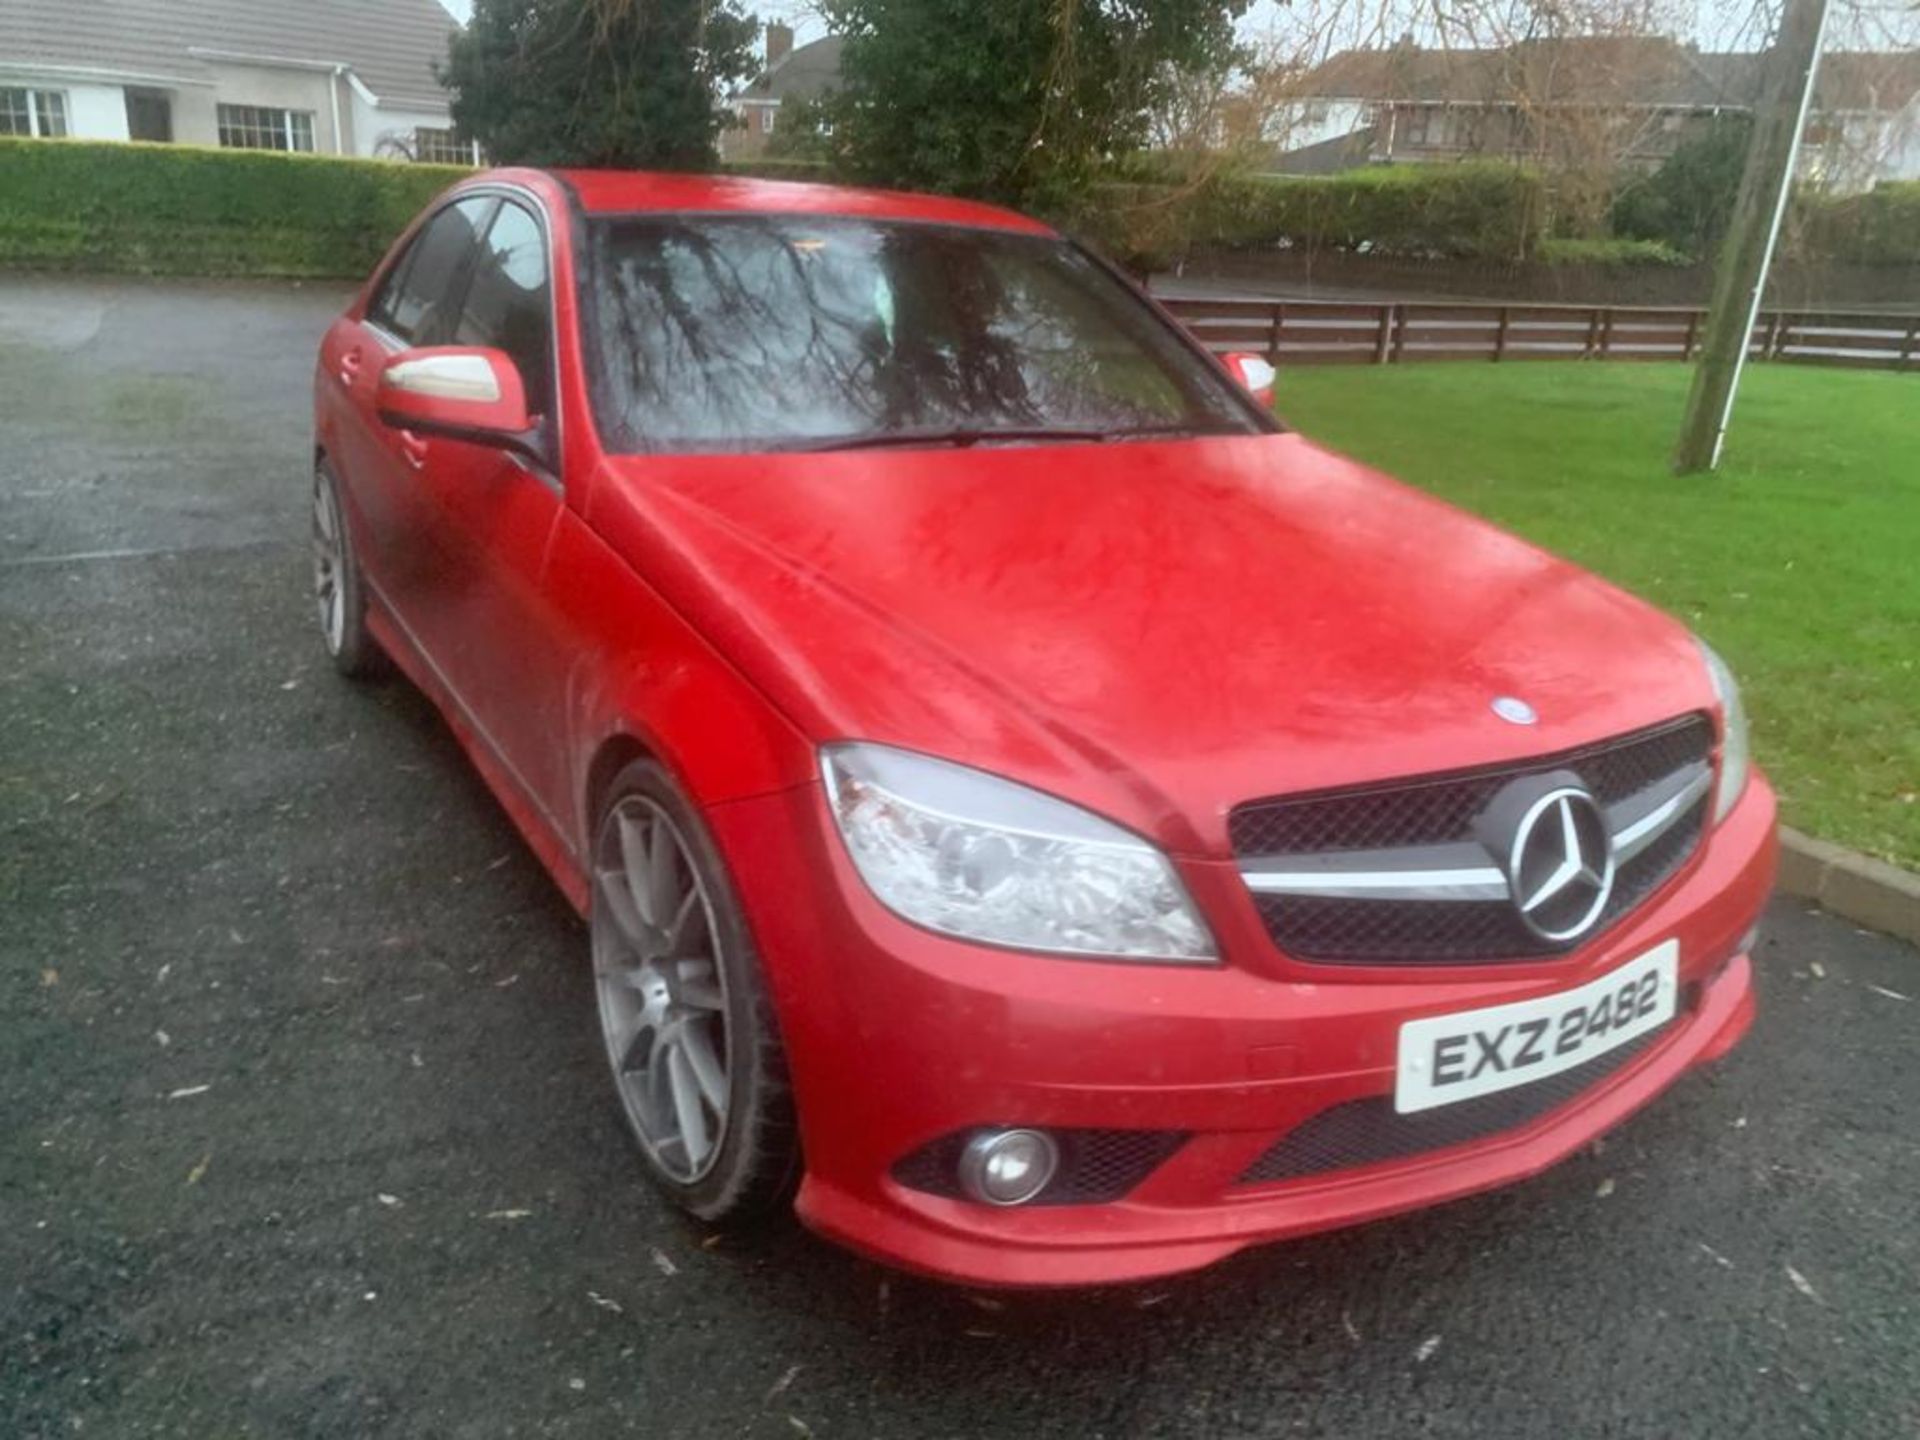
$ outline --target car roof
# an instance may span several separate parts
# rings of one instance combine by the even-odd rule
[[[951,197],[737,176],[643,171],[566,169],[547,172],[570,188],[582,210],[590,214],[624,214],[656,212],[827,215],[941,223],[1041,235],[1055,234],[1051,227],[1011,210]],[[512,178],[512,171],[501,171],[495,178]]]

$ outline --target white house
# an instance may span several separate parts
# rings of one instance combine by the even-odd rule
[[[1604,151],[1626,167],[1653,168],[1718,115],[1750,110],[1759,91],[1763,56],[1745,52],[1703,52],[1668,38],[1642,35],[1530,40],[1495,49],[1429,49],[1410,43],[1340,52],[1301,78],[1268,124],[1277,170],[1304,172],[1371,162],[1433,163],[1480,155],[1555,163],[1571,151]],[[1867,189],[1879,181],[1920,179],[1920,51],[1830,51],[1823,58],[1801,153],[1801,173],[1843,191]]]
[[[432,72],[456,26],[438,0],[0,0],[0,135],[153,141],[471,163],[472,148],[454,143],[446,95]]]

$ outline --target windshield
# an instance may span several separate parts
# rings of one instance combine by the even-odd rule
[[[594,405],[606,445],[623,452],[745,451],[887,444],[1146,438],[1153,435],[1254,433],[1263,428],[1245,400],[1142,302],[1087,256],[1059,239],[957,227],[802,216],[673,215],[594,222],[582,298]]]

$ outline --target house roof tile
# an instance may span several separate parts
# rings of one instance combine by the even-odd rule
[[[96,69],[186,80],[209,79],[209,61],[293,61],[305,65],[345,64],[382,103],[443,111],[448,99],[432,73],[433,61],[443,58],[455,24],[437,0],[86,0],[5,0],[0,5],[0,64]]]

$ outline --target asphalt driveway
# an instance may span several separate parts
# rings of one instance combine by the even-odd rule
[[[420,699],[398,682],[362,691],[335,681],[310,630],[303,542],[310,354],[338,288],[0,279],[0,1436],[997,1436],[1915,1436],[1920,1426],[1920,955],[1789,904],[1776,905],[1760,957],[1763,1015],[1748,1045],[1712,1074],[1693,1077],[1592,1152],[1523,1187],[1365,1229],[1249,1254],[1179,1283],[1078,1295],[979,1297],[887,1273],[786,1227],[757,1245],[703,1243],[645,1184],[603,1079],[580,928]]]

